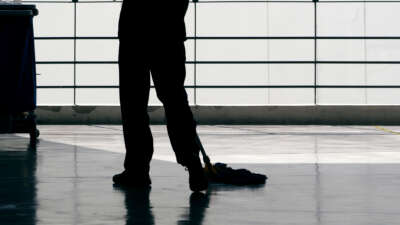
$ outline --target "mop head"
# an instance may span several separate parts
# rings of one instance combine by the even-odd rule
[[[254,185],[265,184],[268,177],[262,174],[253,173],[248,170],[244,169],[233,169],[226,164],[222,163],[216,163],[211,166],[205,166],[204,170],[206,175],[211,182],[221,183],[241,186],[246,185]]]

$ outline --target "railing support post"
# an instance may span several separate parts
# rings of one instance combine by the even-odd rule
[[[194,69],[194,75],[193,73],[194,79],[194,90],[193,88],[194,96],[194,105],[197,106],[197,6],[198,0],[193,0],[194,6],[194,61],[193,65]]]
[[[317,46],[318,42],[317,37],[317,2],[320,0],[313,0],[314,4],[314,105],[317,105],[318,101],[317,94],[317,84],[318,86],[317,77],[317,68],[318,70],[317,61],[317,57],[318,51]]]

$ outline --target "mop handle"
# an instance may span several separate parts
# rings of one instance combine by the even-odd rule
[[[206,153],[204,148],[202,144],[198,134],[196,132],[196,140],[197,144],[200,149],[201,153],[202,154],[204,163],[208,165],[211,165],[211,163],[210,159]]]

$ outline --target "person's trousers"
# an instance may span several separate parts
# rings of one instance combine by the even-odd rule
[[[196,142],[196,124],[188,102],[188,97],[184,87],[184,83],[186,74],[185,63],[186,60],[184,42],[175,40],[150,41],[146,40],[140,41],[128,39],[120,38],[119,66],[120,72],[120,98],[123,126],[123,130],[126,148],[126,155],[124,164],[125,170],[140,173],[149,171],[149,167],[153,152],[153,139],[149,124],[149,116],[147,111],[150,89],[150,76],[152,76],[157,96],[164,106],[169,138],[179,164],[186,166],[190,159],[195,154],[199,154],[199,148]]]

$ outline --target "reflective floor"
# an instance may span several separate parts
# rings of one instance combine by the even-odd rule
[[[382,225],[400,224],[400,191],[400,151],[398,147],[400,126],[380,128],[374,127],[286,126],[199,126],[199,133],[213,161],[227,162],[235,168],[247,168],[257,172],[266,173],[270,178],[265,186],[239,187],[213,184],[206,193],[192,195],[187,184],[187,172],[174,161],[164,126],[153,126],[156,150],[151,171],[153,184],[151,190],[124,190],[112,186],[111,175],[121,171],[123,159],[123,145],[120,126],[40,126],[42,135],[38,146],[30,146],[26,135],[0,135],[0,225],[31,224],[83,224],[217,224],[241,225],[252,224],[283,224]]]

